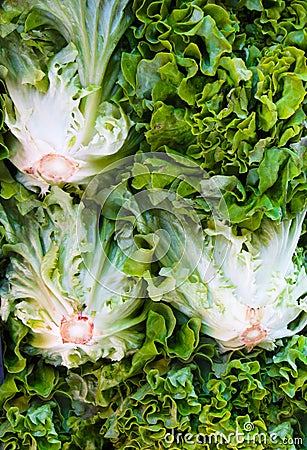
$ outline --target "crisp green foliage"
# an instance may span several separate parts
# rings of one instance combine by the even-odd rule
[[[7,92],[3,97],[6,124],[16,139],[8,138],[9,158],[22,173],[20,178],[28,188],[40,188],[45,194],[50,184],[83,184],[99,172],[109,160],[111,155],[121,156],[123,152],[134,149],[133,140],[126,142],[132,122],[122,108],[112,100],[120,68],[118,52],[121,47],[118,43],[132,21],[131,11],[127,9],[128,1],[102,2],[95,0],[84,2],[73,0],[64,3],[39,0],[30,2],[23,13],[13,8],[13,13],[6,2],[1,12],[3,19],[0,23],[0,76],[4,81]],[[46,34],[42,30],[43,26],[48,28]],[[52,46],[52,37],[57,42]]]
[[[182,315],[175,316],[170,307],[162,304],[153,305],[146,324],[146,340],[139,353],[115,363],[96,363],[67,371],[47,365],[41,360],[38,365],[33,357],[27,357],[27,363],[24,369],[18,369],[11,366],[4,385],[0,388],[1,418],[0,436],[5,448],[15,445],[16,449],[30,448],[30,442],[39,449],[50,448],[78,449],[91,448],[135,449],[146,448],[198,449],[197,443],[187,444],[184,439],[190,433],[187,441],[212,437],[211,445],[203,443],[202,448],[213,449],[223,448],[278,449],[303,449],[305,427],[306,337],[296,336],[278,345],[275,353],[257,349],[250,353],[236,352],[221,357],[214,341],[202,337],[199,342],[199,325],[194,319],[187,322]],[[234,442],[220,446],[215,445],[213,436],[223,436],[227,439],[237,432],[240,437],[240,443]],[[188,351],[183,355],[180,349],[182,342],[186,343]],[[254,427],[250,432],[244,431],[247,423],[252,423]],[[262,443],[254,437],[257,433],[261,433]],[[284,444],[295,439],[298,444],[294,445]],[[136,362],[142,357],[141,365]]]
[[[272,350],[276,340],[300,332],[307,325],[307,306],[306,302],[307,276],[302,256],[298,253],[293,264],[292,259],[300,236],[304,214],[291,220],[285,220],[279,224],[273,221],[263,221],[262,226],[254,234],[242,229],[242,235],[235,235],[229,227],[221,223],[205,230],[205,248],[201,257],[189,252],[189,262],[185,262],[184,267],[193,267],[188,277],[181,269],[171,251],[161,258],[162,267],[160,274],[173,283],[174,289],[164,293],[163,281],[161,289],[149,279],[149,295],[154,299],[162,299],[170,303],[190,317],[200,317],[203,323],[203,331],[219,341],[223,349],[235,349],[245,346],[250,349],[257,345]],[[173,238],[171,248],[176,257],[178,253],[178,243]],[[178,242],[183,241],[183,230],[178,233],[178,227],[176,223],[174,235],[178,234]],[[194,260],[196,255],[199,260]]]
[[[306,303],[307,281],[306,154],[307,11],[306,0],[3,0],[0,9],[0,133],[0,221],[0,336],[3,352],[4,382],[0,386],[0,450],[164,450],[302,450],[307,448],[306,392],[307,372]]]
[[[306,35],[307,3],[298,1],[275,1],[265,5],[261,2],[233,2],[181,1],[171,2],[164,0],[155,2],[134,0],[134,9],[137,19],[134,27],[135,45],[132,53],[124,53],[122,59],[123,76],[121,82],[124,97],[135,110],[135,120],[142,124],[150,150],[175,151],[194,159],[212,175],[223,175],[222,186],[232,222],[240,224],[251,229],[258,229],[263,215],[275,219],[287,216],[293,217],[306,206],[306,146],[302,139],[306,134],[306,88],[307,72],[304,40]]]
[[[6,243],[2,246],[4,255],[11,259],[1,289],[1,316],[4,321],[11,315],[30,328],[33,335],[28,340],[27,351],[31,354],[41,354],[49,361],[71,367],[88,360],[95,361],[102,356],[117,360],[138,347],[143,338],[142,331],[138,326],[144,319],[142,311],[144,288],[142,280],[129,277],[122,270],[127,258],[114,240],[114,224],[105,220],[101,225],[101,231],[91,243],[86,235],[94,235],[97,224],[92,210],[88,208],[86,212],[86,221],[78,220],[78,204],[74,205],[70,195],[55,187],[49,195],[41,202],[19,185],[20,192],[13,194],[16,183],[2,183],[2,202],[0,212],[0,220]]]

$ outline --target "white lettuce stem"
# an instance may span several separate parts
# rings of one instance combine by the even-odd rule
[[[95,127],[95,122],[97,118],[98,113],[97,112],[99,108],[101,102],[102,94],[101,88],[89,95],[81,101],[80,109],[83,114],[84,118],[84,128],[82,131],[83,136],[82,141],[83,146],[89,145],[93,136],[93,130]]]

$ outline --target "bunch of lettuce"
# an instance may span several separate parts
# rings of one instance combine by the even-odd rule
[[[0,35],[0,73],[6,89],[3,99],[6,125],[11,134],[7,137],[8,157],[22,173],[20,179],[30,188],[39,187],[44,194],[50,184],[61,185],[65,183],[83,184],[100,171],[112,156],[116,158],[119,151],[131,151],[134,142],[128,140],[130,147],[124,148],[132,122],[122,108],[112,100],[120,68],[120,41],[133,19],[127,0],[101,2],[97,0],[86,2],[71,0],[67,2],[38,0],[18,3],[4,2],[1,12]]]
[[[307,277],[304,252],[296,250],[301,235],[305,213],[301,213],[292,219],[279,221],[263,220],[260,228],[255,233],[243,228],[236,230],[212,214],[203,232],[196,216],[192,214],[186,199],[181,198],[172,191],[150,187],[137,193],[129,192],[128,183],[124,182],[117,187],[103,188],[102,191],[111,191],[110,202],[116,198],[116,211],[122,211],[117,217],[121,230],[130,245],[137,238],[139,255],[146,251],[147,265],[139,263],[143,259],[135,260],[132,271],[147,280],[149,298],[156,301],[166,301],[190,318],[199,318],[202,322],[202,331],[217,340],[224,351],[238,349],[244,347],[251,349],[257,345],[270,350],[274,349],[276,340],[299,333],[307,325],[307,307],[306,303]],[[155,180],[163,178],[158,165],[157,171],[151,174],[151,182],[157,184]],[[133,185],[142,184],[143,175],[139,172],[134,178]],[[149,175],[143,167],[148,167],[156,160],[149,157],[142,168],[145,174]],[[109,204],[106,210],[113,210]]]
[[[306,206],[306,105],[306,90],[307,72],[305,46],[307,8],[305,2],[287,0],[271,2],[267,5],[260,1],[229,1],[225,2],[189,1],[170,2],[165,0],[155,2],[134,0],[133,7],[137,19],[133,26],[134,50],[123,54],[121,84],[124,97],[135,110],[134,120],[144,129],[149,151],[163,150],[180,153],[194,159],[212,175],[218,176],[229,210],[231,221],[254,230],[259,228],[263,215],[276,220],[282,217],[293,217]]]
[[[307,246],[306,233],[306,37],[307,9],[305,0],[186,0],[133,0],[66,0],[5,0],[0,9],[0,75],[1,79],[0,144],[1,157],[11,160],[0,164],[0,335],[4,374],[0,360],[0,450],[165,449],[214,449],[297,450],[307,448],[306,397]]]
[[[133,191],[126,180],[117,191],[95,183],[84,202],[56,187],[42,201],[7,176],[2,176],[2,213],[3,257],[9,258],[1,293],[1,311],[9,316],[3,325],[4,339],[5,382],[0,389],[0,441],[5,449],[50,448],[72,450],[88,448],[130,449],[149,448],[200,448],[196,440],[211,436],[210,444],[201,443],[204,448],[213,449],[221,447],[214,439],[230,439],[229,444],[241,448],[297,450],[304,447],[304,428],[306,361],[306,337],[296,335],[291,338],[276,339],[274,351],[251,347],[249,352],[235,350],[222,355],[217,341],[206,336],[211,333],[201,315],[181,308],[180,300],[189,297],[193,300],[193,285],[197,272],[183,282],[177,279],[176,295],[170,290],[176,270],[171,269],[160,275],[156,262],[149,264],[159,248],[154,238],[157,224],[171,234],[171,245],[163,258],[159,259],[159,267],[170,255],[184,267],[192,264],[197,250],[192,244],[197,234],[189,235],[190,249],[179,258],[184,241],[181,228],[174,220],[173,211],[191,223],[191,217],[178,200],[168,212],[165,208],[159,214],[159,202],[155,202],[155,208],[138,214],[137,182],[142,186],[142,176],[135,175]],[[275,273],[270,272],[271,264],[266,265],[266,282],[263,286],[275,301],[277,291],[289,294],[289,299],[295,300],[306,281],[304,249],[296,249],[296,257],[292,258],[301,230],[303,217],[291,221],[263,223],[263,230],[268,234],[246,232],[245,236],[236,236],[233,230],[207,232],[208,239],[221,239],[214,256],[232,256],[222,268],[231,272],[235,261],[242,262],[242,252],[238,254],[221,243],[228,238],[232,244],[245,242],[243,254],[254,256],[255,262],[251,276],[257,276],[259,254],[275,255]],[[63,342],[63,325],[77,325],[73,339],[82,337],[83,318],[87,317],[100,331],[111,328],[108,336],[100,335],[97,343]],[[284,321],[283,336],[292,334],[302,328],[306,316],[301,316],[291,331],[285,327],[303,307],[296,302],[285,304],[280,295],[280,304],[275,303],[275,313]],[[132,297],[136,289],[140,297],[144,295],[144,283],[130,274],[120,279],[116,277],[118,267],[124,272],[134,270],[149,283],[149,291],[156,302],[150,303],[144,313],[142,298]],[[72,323],[49,311],[52,306],[58,310],[59,306],[78,309]],[[128,290],[126,300],[117,295],[111,299],[108,291],[99,281],[108,286],[112,285],[121,292],[125,279]],[[151,284],[155,273],[159,282],[164,279],[163,296],[169,305],[157,299],[158,286]],[[139,244],[137,255],[147,255],[146,264],[133,266],[135,242]],[[147,184],[165,181],[165,174],[157,175],[162,167],[157,165]],[[226,329],[233,310],[229,309],[214,329]],[[119,239],[121,233],[131,251],[129,259],[115,239]],[[103,196],[113,191],[102,212],[110,217],[103,217],[99,208]],[[161,190],[149,190],[148,199],[161,200]],[[237,294],[244,286],[232,279],[233,291]],[[136,307],[128,317],[123,317],[127,304]],[[122,353],[114,362],[114,341]],[[111,220],[120,212],[120,227]],[[73,233],[71,223],[77,224],[78,234]],[[246,423],[253,426],[252,432],[246,433]],[[135,174],[141,173],[137,163],[133,168]],[[262,236],[266,236],[268,247],[262,243]],[[237,274],[242,282],[242,265]],[[288,316],[283,311],[283,305],[287,306]],[[113,316],[107,315],[114,306]],[[221,282],[221,289],[229,289]],[[174,197],[169,190],[169,201]],[[221,270],[216,276],[221,281]],[[287,275],[282,277],[285,265]],[[221,342],[221,336],[213,336]]]
[[[273,354],[262,349],[255,350],[247,354],[240,352],[221,356],[214,341],[203,337],[199,340],[199,327],[195,319],[185,323],[184,317],[176,314],[169,307],[160,303],[149,314],[146,326],[146,338],[143,349],[143,359],[139,372],[131,375],[125,381],[136,355],[118,362],[100,365],[88,365],[67,371],[27,357],[27,365],[23,370],[11,367],[5,383],[0,389],[1,419],[0,438],[5,448],[29,449],[34,445],[40,450],[44,448],[74,450],[89,448],[116,449],[165,448],[178,449],[205,449],[237,448],[294,450],[306,448],[305,392],[306,338],[296,336],[281,343]],[[249,432],[245,432],[247,424],[253,424]],[[224,446],[219,443],[224,435]],[[235,439],[236,433],[240,438],[238,443]]]

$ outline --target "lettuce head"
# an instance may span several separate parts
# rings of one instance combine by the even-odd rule
[[[190,258],[190,264],[194,264],[195,270],[189,272],[189,276],[179,270],[167,254],[159,261],[164,265],[159,274],[165,276],[164,284],[170,287],[160,295],[161,289],[149,278],[149,294],[152,299],[167,301],[189,317],[201,317],[204,333],[216,339],[224,350],[234,350],[245,347],[250,350],[257,345],[269,350],[274,349],[276,340],[293,335],[301,331],[307,323],[307,306],[306,302],[307,276],[303,260],[302,252],[295,252],[302,229],[304,214],[300,214],[295,219],[278,222],[264,219],[261,229],[255,233],[242,229],[239,235],[229,225],[218,221],[213,226],[206,229],[204,249],[200,260],[195,263],[193,250],[187,254],[186,261]],[[173,248],[180,242],[180,234],[176,230]]]
[[[125,33],[131,22],[131,15],[127,9],[128,0],[102,2],[95,0],[89,2],[72,0],[67,2],[41,0],[29,2],[17,28],[12,26],[9,34],[8,23],[2,24],[0,57],[1,75],[5,83],[7,93],[3,96],[5,111],[5,122],[15,139],[8,142],[9,158],[22,174],[20,178],[28,188],[40,188],[43,193],[47,192],[49,185],[75,184],[83,184],[100,171],[106,162],[106,158],[116,154],[125,144],[132,122],[120,106],[112,100],[120,67],[117,52],[118,42]],[[61,48],[50,48],[50,36],[47,40],[45,29],[51,29],[58,34],[53,39],[64,43]]]
[[[73,204],[72,198],[58,187],[54,187],[42,202],[33,200],[27,195],[27,201],[18,203],[14,197],[2,201],[1,210],[1,222],[7,243],[3,247],[4,254],[11,257],[1,289],[1,317],[4,321],[10,316],[29,327],[28,340],[24,347],[26,353],[42,355],[48,362],[74,368],[86,361],[94,362],[102,357],[118,360],[129,352],[137,350],[144,336],[138,326],[144,319],[144,285],[142,280],[126,276],[122,269],[127,257],[116,243],[114,237],[114,224],[110,221],[103,220],[98,224],[97,214],[89,206],[84,214],[80,213],[79,204]]]

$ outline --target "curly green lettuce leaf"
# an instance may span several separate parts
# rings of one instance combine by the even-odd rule
[[[3,338],[4,344],[4,360],[6,368],[6,374],[4,383],[0,388],[0,403],[1,407],[0,420],[0,441],[3,449],[15,448],[16,449],[29,448],[45,449],[50,448],[59,449],[69,439],[69,433],[66,422],[71,404],[71,396],[64,381],[65,371],[60,372],[55,368],[39,359],[26,356],[27,364],[22,367],[12,366],[11,353],[11,341],[15,341],[16,346],[19,346],[20,342],[16,342],[15,336],[11,334],[12,324],[17,325],[18,321],[14,320],[9,323],[3,324],[4,332]],[[24,328],[25,326],[19,323]]]
[[[31,368],[29,378],[24,374],[17,379],[7,379],[5,385],[9,399],[5,402],[0,419],[0,436],[2,449],[28,449],[35,448],[43,450],[50,448],[55,450],[62,448],[63,444],[69,440],[69,430],[66,424],[70,402],[69,393],[61,392],[61,388],[57,382],[52,379],[48,373],[48,365],[43,368],[40,364],[36,376],[46,376],[45,382],[49,384],[48,394],[52,399],[42,398],[40,392],[31,389]]]
[[[0,433],[1,441],[3,444],[3,449],[10,448],[21,448],[21,444],[26,450],[34,447],[42,450],[48,448],[58,450],[61,448],[61,442],[57,433],[54,427],[52,407],[56,405],[50,402],[50,404],[39,406],[35,405],[31,406],[27,412],[22,411],[21,412],[17,406],[10,408],[7,413],[7,421],[0,426]]]
[[[170,3],[166,1],[149,2],[136,0],[133,7],[137,18],[135,29],[135,48],[131,53],[125,52],[122,57],[122,75],[120,79],[124,99],[129,102],[135,112],[134,120],[144,126],[147,143],[152,151],[163,150],[180,153],[196,160],[200,166],[214,176],[225,177],[221,180],[226,185],[224,193],[231,221],[253,230],[258,229],[264,216],[276,220],[282,217],[292,218],[306,207],[306,147],[304,139],[306,135],[306,84],[307,76],[305,46],[293,44],[305,35],[306,7],[302,2],[274,2],[264,6],[262,2],[215,2],[182,2]],[[228,187],[235,182],[243,193],[243,198],[237,198]],[[271,174],[263,170],[270,162],[274,166]]]

